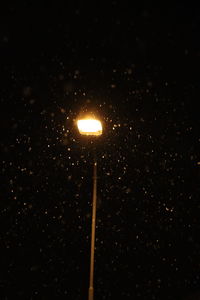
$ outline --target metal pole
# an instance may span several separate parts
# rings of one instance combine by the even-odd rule
[[[88,300],[93,300],[94,298],[94,260],[95,242],[95,238],[96,220],[96,207],[97,189],[97,163],[98,162],[94,161],[93,172],[93,192],[92,211],[92,219],[91,238],[91,247],[90,266],[90,278],[89,285]]]

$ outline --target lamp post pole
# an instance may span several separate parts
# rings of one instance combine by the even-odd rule
[[[95,159],[93,167],[93,190],[92,209],[92,217],[91,236],[91,245],[90,264],[90,279],[89,283],[88,300],[93,300],[94,298],[94,261],[95,243],[95,238],[96,220],[96,209],[97,191],[97,163]]]
[[[91,243],[90,264],[90,276],[89,285],[88,296],[88,300],[94,300],[94,263],[95,241],[96,219],[96,213],[97,191],[97,162],[95,157],[93,167],[93,183],[92,214],[91,235]],[[77,124],[80,134],[88,136],[100,136],[102,133],[102,126],[101,122],[93,117],[89,118],[90,117],[86,117],[83,119],[78,119]]]

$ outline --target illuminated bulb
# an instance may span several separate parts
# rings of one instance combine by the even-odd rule
[[[100,121],[95,119],[82,119],[77,121],[77,124],[80,134],[85,135],[93,135],[97,136],[102,134],[102,125]]]

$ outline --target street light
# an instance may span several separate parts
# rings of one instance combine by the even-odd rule
[[[89,283],[88,300],[93,300],[94,298],[94,261],[95,241],[96,217],[96,209],[97,189],[97,162],[95,157],[94,161],[93,170],[93,187],[92,208],[92,216],[91,237],[91,244],[90,265],[90,278]],[[88,136],[98,136],[102,134],[102,125],[100,121],[94,118],[86,117],[85,119],[81,119],[77,121],[77,124],[80,134]]]
[[[88,118],[86,119],[82,119],[77,121],[77,124],[79,131],[81,134],[89,136],[89,135],[93,135],[97,136],[102,134],[102,125],[100,121],[96,119]]]

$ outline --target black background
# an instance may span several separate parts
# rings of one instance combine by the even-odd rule
[[[200,228],[199,179],[199,96],[199,9],[191,3],[161,4],[157,6],[150,4],[136,5],[127,1],[87,2],[66,1],[65,5],[56,2],[47,4],[31,2],[12,3],[8,1],[7,5],[1,8],[0,44],[1,104],[0,118],[2,159],[1,164],[0,213],[1,226],[0,237],[1,260],[0,273],[0,299],[87,299],[89,276],[89,261],[90,239],[93,143],[95,144],[98,160],[98,198],[95,263],[95,299],[191,299],[197,299],[200,288],[200,249],[199,232]],[[104,134],[93,142],[79,135],[75,122],[80,113],[92,111],[103,120]]]

